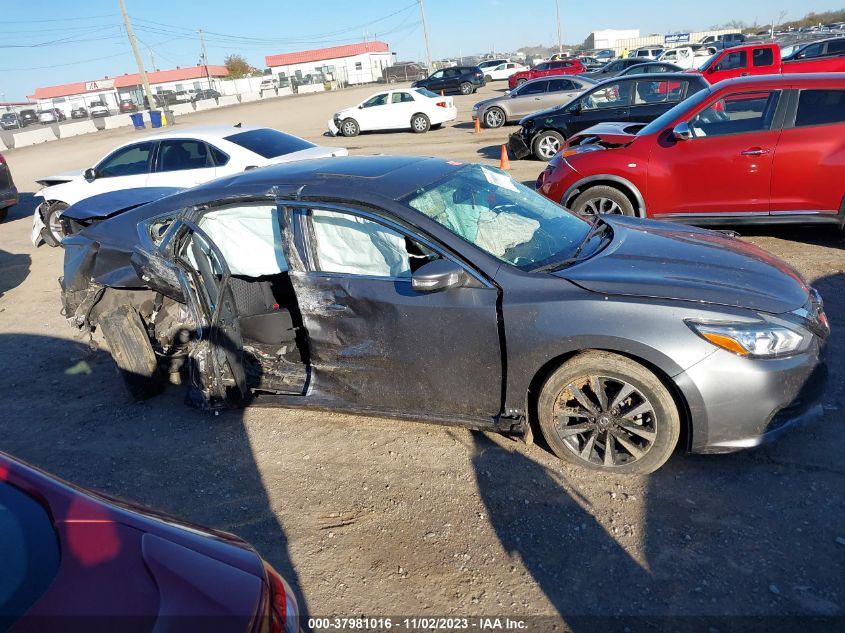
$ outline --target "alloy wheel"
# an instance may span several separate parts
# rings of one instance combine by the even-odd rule
[[[580,212],[584,214],[594,215],[597,214],[615,214],[624,215],[623,210],[617,202],[609,198],[601,197],[597,197],[586,202]]]
[[[545,160],[549,160],[560,150],[560,143],[558,139],[553,136],[549,135],[542,137],[538,143],[538,150]]]
[[[554,407],[555,431],[565,447],[581,460],[599,466],[610,467],[627,465],[642,459],[652,447],[657,437],[656,417],[654,407],[638,388],[620,379],[598,375],[588,375],[569,383],[558,395]]]
[[[485,122],[488,127],[492,128],[496,128],[501,126],[504,122],[504,118],[501,112],[498,108],[488,110],[485,114]]]

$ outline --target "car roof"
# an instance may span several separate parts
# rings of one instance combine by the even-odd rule
[[[845,89],[845,75],[841,73],[788,73],[786,74],[742,77],[720,81],[714,85],[714,90],[742,86],[752,88],[763,88],[768,87],[785,89],[793,86],[806,87],[819,87]]]

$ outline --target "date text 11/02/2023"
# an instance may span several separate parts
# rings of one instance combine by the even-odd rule
[[[480,617],[472,618],[450,617],[410,617],[402,618],[380,617],[342,617],[320,618],[308,618],[308,628],[316,633],[324,631],[351,630],[389,630],[393,629],[411,631],[434,631],[441,630],[445,631],[466,630],[509,630],[518,631],[527,629],[527,625],[524,620],[505,617]]]

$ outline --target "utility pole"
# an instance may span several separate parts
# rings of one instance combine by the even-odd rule
[[[154,53],[151,47],[148,46],[148,51],[150,56],[152,71],[154,72],[156,71],[156,67]]]
[[[155,105],[145,69],[144,68],[142,58],[138,49],[137,43],[124,2],[124,0],[118,0],[124,23],[131,48],[138,68],[139,74],[147,101],[148,109],[152,110]]]
[[[426,19],[423,0],[418,0],[420,9],[426,50],[426,55],[428,71],[430,73],[433,71],[431,54]]]
[[[213,88],[210,73],[208,68],[208,64],[207,51],[203,31],[204,30],[200,29],[198,31],[200,37],[202,49],[202,59],[208,82],[208,87],[210,91]]]
[[[557,27],[558,45],[558,53],[562,55],[562,37],[561,32],[560,9],[560,0],[555,0],[556,8]]]

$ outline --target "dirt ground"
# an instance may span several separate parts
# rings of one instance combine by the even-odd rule
[[[132,129],[119,129],[5,152],[23,197],[0,229],[0,448],[72,481],[147,504],[246,538],[283,573],[297,592],[304,610],[314,616],[496,616],[527,619],[527,630],[549,630],[563,624],[577,631],[610,630],[747,630],[756,623],[768,630],[793,630],[795,616],[845,617],[845,387],[845,242],[839,230],[787,228],[740,232],[750,241],[787,260],[823,293],[834,330],[830,340],[831,384],[824,401],[826,418],[756,451],[720,456],[675,455],[657,474],[642,478],[609,477],[565,467],[542,445],[529,446],[496,435],[425,424],[286,409],[255,408],[213,416],[188,409],[178,386],[149,402],[128,404],[108,353],[80,345],[58,311],[62,250],[32,247],[28,240],[36,177],[90,165],[117,143],[140,135]],[[421,154],[498,164],[499,148],[514,127],[473,134],[469,110],[476,99],[503,89],[499,84],[471,97],[458,97],[459,121],[421,136],[405,133],[365,134],[352,139],[322,137],[326,122],[338,108],[362,101],[374,88],[278,99],[179,117],[178,125],[235,122],[271,125],[320,143],[348,147],[353,154],[382,153]],[[543,167],[536,161],[513,161],[513,175],[532,182]],[[624,616],[611,624],[598,618]]]

